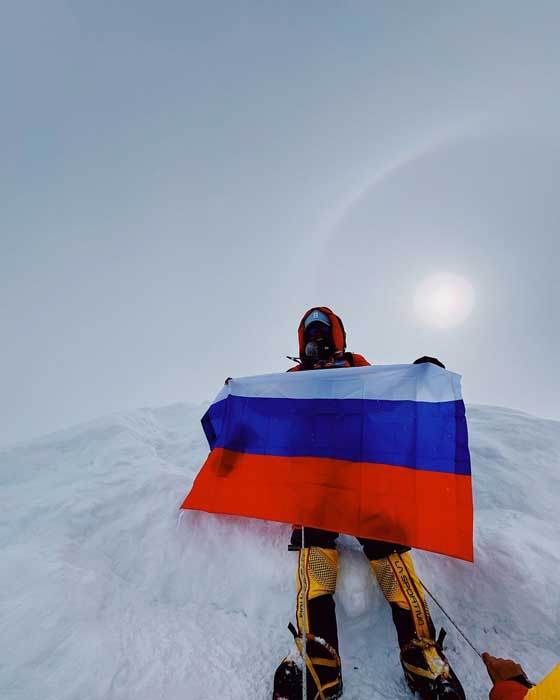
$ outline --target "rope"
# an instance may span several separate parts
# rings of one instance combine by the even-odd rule
[[[464,639],[477,655],[482,659],[482,655],[480,651],[476,648],[456,623],[446,611],[443,607],[420,579],[419,580],[422,586],[425,591],[439,608]]]
[[[418,579],[426,592],[457,630],[463,638],[473,650],[481,659],[486,667],[486,663],[483,658],[481,653],[478,650],[467,637],[456,623],[437,600],[434,595],[430,592],[422,581]],[[528,678],[524,671],[522,674],[527,682],[530,683],[531,687],[534,687],[534,684]]]

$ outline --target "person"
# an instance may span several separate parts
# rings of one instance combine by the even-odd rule
[[[465,700],[464,691],[442,650],[442,637],[438,640],[421,584],[416,574],[409,547],[402,544],[362,538],[357,538],[390,607],[400,649],[400,658],[406,681],[413,692],[418,692],[422,700],[433,700],[444,695],[447,700]],[[302,629],[307,630],[307,698],[332,700],[341,697],[343,688],[334,597],[338,572],[337,533],[309,527],[304,527],[302,548],[302,527],[294,526],[289,549],[298,551],[296,615],[299,639],[303,638]],[[370,365],[362,355],[346,351],[346,333],[341,319],[327,307],[314,307],[305,313],[298,327],[299,355],[298,364],[287,371],[306,371]],[[302,677],[296,654],[284,658],[275,672],[273,700],[294,700],[301,697]],[[424,356],[414,362],[430,362],[445,367],[438,359]],[[306,585],[302,585],[301,570],[307,572]]]
[[[490,700],[560,700],[560,663],[540,682],[534,686],[528,679],[521,666],[512,660],[494,657],[485,652],[482,657],[494,686],[489,695]]]

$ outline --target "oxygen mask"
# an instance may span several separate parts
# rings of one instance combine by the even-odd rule
[[[306,342],[304,354],[306,359],[317,361],[330,359],[333,354],[333,345],[329,326],[319,322],[314,322],[305,329],[305,338]]]

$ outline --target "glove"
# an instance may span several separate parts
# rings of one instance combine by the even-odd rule
[[[520,682],[527,687],[532,687],[532,685],[528,680],[526,675],[521,666],[512,660],[493,657],[486,652],[482,653],[482,659],[486,666],[489,676],[494,684],[500,681],[513,680]]]
[[[445,369],[445,365],[440,361],[436,358],[427,356],[423,356],[415,360],[413,364],[431,363]]]

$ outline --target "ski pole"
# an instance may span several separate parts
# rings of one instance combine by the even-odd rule
[[[315,700],[326,700],[321,688],[321,683],[316,671],[310,658],[307,656],[306,661],[307,668],[310,674],[313,679],[318,690]],[[303,658],[303,647],[302,640],[296,629],[293,627],[292,623],[289,623],[288,628],[294,637],[295,643],[300,654]],[[303,671],[305,672],[305,667]]]
[[[301,533],[301,551],[300,566],[301,588],[301,604],[302,634],[302,652],[303,660],[302,685],[302,699],[307,700],[307,627],[307,621],[306,600],[307,590],[305,573],[305,528],[302,524]]]

